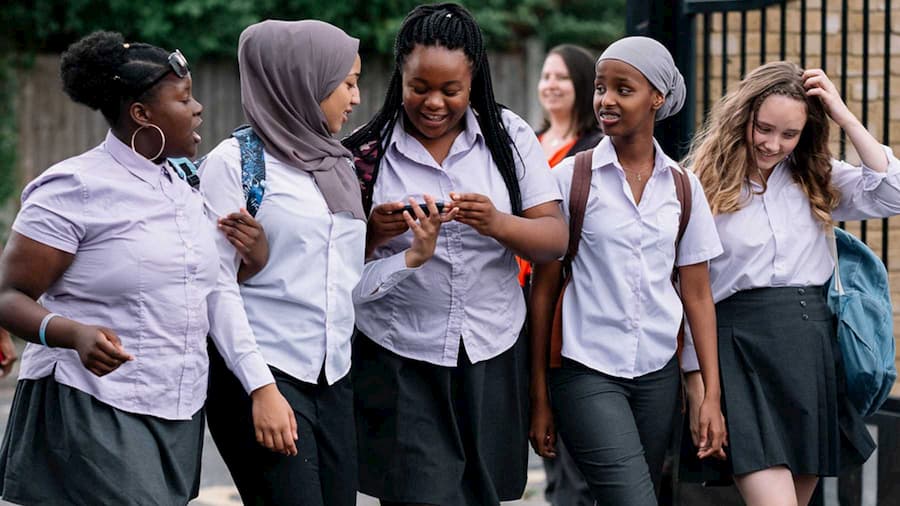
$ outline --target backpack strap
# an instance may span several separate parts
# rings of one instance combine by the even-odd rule
[[[262,141],[249,125],[242,125],[235,129],[232,135],[239,143],[241,162],[241,180],[242,188],[245,198],[247,211],[255,218],[264,195],[266,184],[266,172],[263,145]]]
[[[571,266],[578,249],[582,233],[584,219],[591,183],[592,170],[591,165],[593,149],[576,154],[572,181],[569,198],[569,241],[567,251],[563,261],[563,283],[555,307],[550,343],[550,351],[549,360],[551,369],[561,367],[562,333],[562,306],[565,290],[572,277]]]
[[[180,157],[178,158],[168,158],[167,161],[179,177],[188,183],[192,188],[197,189],[199,188],[200,180],[197,167],[199,167],[203,160],[203,158],[193,163],[189,158]]]
[[[689,222],[692,206],[692,196],[690,178],[685,169],[680,167],[672,167],[671,170],[673,177],[677,197],[681,207],[679,227],[675,242],[676,262],[677,264],[678,249]],[[684,321],[683,317],[677,335],[677,350],[676,354],[681,361],[681,354],[684,344]],[[678,267],[673,264],[672,281],[678,291]]]

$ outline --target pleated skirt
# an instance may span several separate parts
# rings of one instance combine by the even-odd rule
[[[874,451],[875,445],[862,419],[847,398],[834,317],[827,305],[823,287],[780,287],[741,291],[716,304],[722,397],[730,445],[728,451],[732,473],[739,475],[776,466],[786,466],[795,474],[835,476],[844,468],[861,464]]]

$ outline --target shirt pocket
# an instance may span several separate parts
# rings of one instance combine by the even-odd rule
[[[669,203],[662,206],[656,214],[655,225],[655,229],[656,237],[655,244],[657,252],[663,262],[666,269],[671,268],[674,263],[676,254],[675,243],[679,228],[681,212],[680,207],[677,202],[673,204]]]

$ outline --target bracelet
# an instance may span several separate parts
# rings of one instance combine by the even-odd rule
[[[39,338],[42,345],[46,347],[50,347],[49,346],[46,340],[46,334],[45,336],[46,329],[50,321],[54,318],[61,315],[54,313],[48,313],[42,320],[40,324],[39,331]]]

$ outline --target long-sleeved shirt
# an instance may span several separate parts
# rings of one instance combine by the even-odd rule
[[[376,249],[355,292],[358,327],[375,342],[401,356],[444,366],[457,366],[461,340],[472,363],[493,358],[511,347],[518,337],[525,319],[525,303],[517,278],[518,269],[514,253],[492,238],[480,234],[468,225],[452,221],[442,225],[433,257],[417,269],[406,268],[404,252],[411,246],[412,234],[409,230]],[[464,119],[466,128],[455,140],[444,162],[439,165],[421,143],[405,132],[400,121],[396,126],[384,155],[373,192],[373,205],[415,197],[421,202],[424,193],[449,203],[449,193],[478,193],[488,196],[497,210],[508,213],[511,209],[509,194],[501,175],[494,162],[473,112],[469,108]],[[543,152],[530,126],[512,112],[504,110],[502,119],[516,148],[513,152],[524,209],[561,199]]]
[[[366,224],[345,211],[332,215],[311,174],[280,161],[266,152],[264,156],[266,168],[265,192],[256,217],[264,229],[269,244],[269,259],[263,269],[239,286],[235,280],[241,258],[222,233],[217,235],[221,271],[219,290],[210,297],[210,307],[217,316],[211,323],[211,334],[223,358],[248,393],[274,381],[269,365],[307,383],[316,383],[323,366],[327,383],[333,384],[349,372],[351,361],[350,345],[354,322],[354,310],[351,293],[363,270]],[[214,216],[224,216],[246,206],[241,184],[240,150],[237,141],[232,138],[224,141],[209,154],[201,169],[201,189]],[[348,158],[346,170],[353,170]]]
[[[832,275],[834,266],[827,241],[827,228],[814,216],[810,201],[791,176],[791,161],[785,160],[777,165],[768,179],[766,192],[760,194],[761,184],[751,181],[753,192],[746,185],[743,191],[743,207],[736,212],[716,215],[715,222],[725,252],[710,263],[710,276],[714,301],[719,302],[739,291],[757,288],[772,287],[824,285]],[[886,217],[900,213],[900,163],[889,147],[883,147],[889,162],[887,172],[881,173],[863,165],[858,167],[839,160],[832,160],[832,182],[841,193],[840,203],[832,212],[833,220],[846,221]],[[696,369],[693,350],[686,347],[683,355],[685,370]]]

